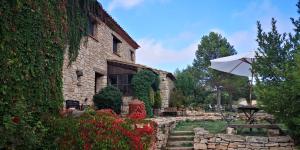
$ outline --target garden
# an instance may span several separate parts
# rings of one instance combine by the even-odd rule
[[[237,52],[227,39],[218,33],[212,32],[202,37],[197,49],[193,63],[184,69],[175,71],[176,80],[175,86],[170,95],[170,106],[176,110],[176,117],[163,117],[153,111],[162,108],[162,100],[159,87],[160,81],[159,75],[147,70],[139,70],[133,77],[131,83],[136,101],[134,100],[130,108],[129,114],[121,116],[122,94],[118,88],[109,85],[96,93],[93,98],[94,106],[86,107],[83,111],[79,112],[63,108],[62,73],[65,49],[69,50],[68,57],[71,63],[75,61],[80,49],[80,44],[84,39],[88,21],[87,15],[91,12],[96,13],[95,6],[96,0],[58,0],[38,1],[4,0],[0,7],[0,64],[1,68],[0,83],[0,149],[67,149],[140,150],[155,149],[157,144],[162,140],[165,145],[170,132],[174,136],[186,133],[191,142],[182,146],[194,146],[194,134],[198,140],[197,147],[217,146],[209,142],[217,139],[226,144],[226,148],[240,146],[230,143],[238,137],[245,147],[247,142],[262,139],[272,143],[258,143],[264,146],[274,147],[283,145],[290,147],[300,142],[300,71],[300,18],[291,19],[294,29],[292,33],[279,33],[276,26],[276,20],[272,18],[270,31],[265,33],[259,21],[257,24],[257,40],[258,48],[255,54],[255,60],[252,64],[253,77],[256,83],[251,85],[247,77],[238,76],[212,69],[210,60],[237,54]],[[251,131],[247,128],[243,129],[237,128],[235,134],[251,138],[245,138],[238,136],[224,136],[229,126],[233,124],[237,126],[245,124],[245,120],[237,119],[228,121],[222,113],[232,115],[236,113],[239,98],[244,98],[248,103],[255,99],[260,112],[271,115],[283,132],[278,139],[268,136],[268,130],[263,128],[256,128]],[[161,119],[171,124],[161,125],[154,119]],[[270,122],[259,121],[251,124],[270,124]],[[300,0],[297,5],[299,15],[300,11]],[[288,134],[292,139],[283,137]],[[209,141],[203,145],[200,141]],[[158,133],[164,135],[159,139]],[[258,136],[261,138],[251,139]]]

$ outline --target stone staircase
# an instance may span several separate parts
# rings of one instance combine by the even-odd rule
[[[167,145],[166,149],[169,150],[193,150],[194,136],[194,132],[192,131],[172,131],[169,136],[168,139]]]

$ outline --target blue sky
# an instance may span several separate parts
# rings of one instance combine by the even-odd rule
[[[170,72],[174,72],[176,68],[182,69],[189,65],[191,65],[195,56],[195,52],[202,37],[212,31],[217,32],[228,39],[229,42],[234,46],[238,53],[256,49],[257,45],[255,41],[256,37],[256,21],[261,21],[264,30],[270,30],[270,22],[272,17],[278,20],[277,25],[280,32],[291,32],[293,27],[290,21],[290,17],[297,17],[296,6],[297,0],[99,0],[103,6],[110,14],[138,43],[142,47],[137,50],[137,63],[143,64]]]

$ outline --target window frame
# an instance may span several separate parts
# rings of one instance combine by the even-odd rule
[[[119,54],[119,44],[123,43],[120,41],[122,40],[119,40],[115,35],[111,35],[113,36],[113,40],[112,44],[113,42],[112,49],[114,50],[112,50],[114,54],[120,55]]]

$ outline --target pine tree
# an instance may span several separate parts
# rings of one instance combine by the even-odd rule
[[[257,23],[258,31],[257,40],[259,48],[256,56],[257,60],[253,65],[253,68],[256,73],[256,78],[257,82],[255,91],[259,101],[260,106],[267,112],[272,114],[280,121],[286,124],[294,136],[299,137],[300,135],[300,70],[299,43],[300,19],[296,20],[292,19],[292,23],[295,25],[294,34],[278,33],[276,26],[276,20],[272,18],[272,28],[270,32],[263,32],[260,22]],[[298,12],[300,15],[300,0],[297,5],[298,7]]]

